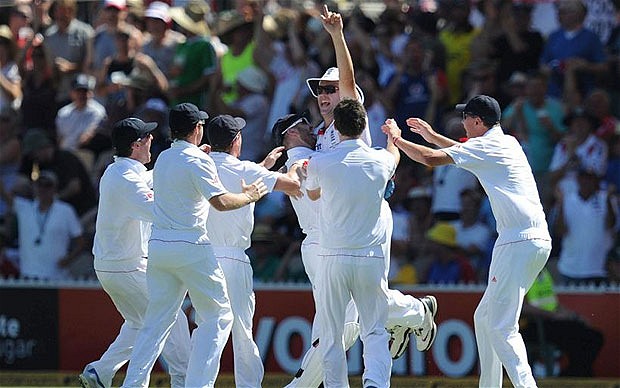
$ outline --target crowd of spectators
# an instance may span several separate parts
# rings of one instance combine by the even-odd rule
[[[74,0],[16,0],[12,6],[0,8],[0,273],[4,276],[58,279],[93,277],[91,248],[97,207],[97,188],[100,175],[112,159],[110,128],[115,121],[131,116],[159,123],[152,145],[153,161],[169,144],[168,107],[180,102],[191,102],[210,113],[242,116],[246,121],[242,159],[260,161],[271,149],[270,129],[278,117],[307,110],[317,125],[320,121],[319,106],[304,82],[336,64],[329,38],[318,19],[322,1],[237,0],[233,2],[193,0],[108,0],[81,2]],[[407,117],[422,117],[451,138],[466,141],[463,125],[452,107],[480,93],[494,96],[503,107],[502,129],[520,139],[533,169],[554,240],[553,267],[558,283],[620,281],[618,194],[620,175],[620,3],[616,0],[558,0],[552,4],[513,0],[383,0],[380,13],[364,13],[363,8],[344,2],[328,2],[331,10],[343,5],[345,32],[359,86],[363,89],[373,145],[386,146],[379,126],[391,116],[404,128]],[[389,200],[394,216],[393,255],[389,278],[394,284],[484,282],[496,233],[489,203],[476,180],[468,172],[447,166],[429,170],[403,159],[396,173],[394,194]],[[256,230],[249,252],[257,281],[307,281],[299,253],[300,230],[288,198],[272,192],[256,205]],[[44,206],[40,196],[52,193],[57,201],[71,205],[60,218]],[[424,142],[407,129],[402,137]]]

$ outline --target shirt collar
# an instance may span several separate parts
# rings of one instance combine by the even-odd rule
[[[315,152],[310,148],[301,146],[297,146],[290,149],[285,152],[287,152],[287,156],[289,160],[296,160],[303,159],[307,158]]]
[[[125,164],[128,168],[138,173],[142,173],[147,171],[147,168],[140,162],[134,159],[127,157],[115,157],[115,162]]]

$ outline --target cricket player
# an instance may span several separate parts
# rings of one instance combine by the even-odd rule
[[[88,363],[79,377],[82,388],[110,387],[115,373],[128,361],[139,330],[143,325],[148,303],[147,280],[147,245],[153,218],[154,198],[152,188],[152,173],[143,166],[151,160],[150,150],[152,138],[151,132],[157,127],[157,123],[146,123],[137,118],[126,118],[115,123],[112,129],[112,141],[116,157],[114,162],[107,167],[100,181],[100,195],[93,248],[95,272],[104,290],[110,297],[124,321],[117,337],[99,360]],[[190,334],[186,314],[179,314],[171,329],[170,334],[162,353],[168,365],[172,387],[185,387],[185,377],[190,351]]]
[[[474,321],[481,371],[479,387],[501,387],[504,367],[514,387],[537,387],[527,360],[526,348],[518,329],[518,321],[525,295],[546,263],[551,250],[551,238],[532,172],[522,148],[515,138],[505,134],[500,126],[501,110],[497,101],[490,96],[478,95],[465,104],[456,105],[456,109],[461,111],[468,141],[461,143],[436,133],[429,124],[418,118],[407,118],[407,124],[414,133],[418,133],[428,142],[443,148],[434,149],[406,141],[400,137],[401,131],[393,119],[388,119],[382,127],[383,131],[393,138],[394,144],[410,158],[427,166],[438,166],[452,163],[471,172],[478,178],[490,201],[492,210],[497,222],[498,237],[493,250],[488,279],[488,285],[474,314]]]
[[[386,327],[391,336],[389,344],[391,356],[395,359],[401,356],[406,350],[411,333],[421,333],[416,337],[416,346],[419,351],[425,351],[430,348],[436,335],[436,327],[433,320],[437,308],[435,300],[429,296],[419,299],[388,288],[388,316]],[[319,155],[314,150],[316,138],[305,115],[289,114],[277,120],[272,129],[272,138],[276,146],[283,145],[287,153],[286,167],[290,169],[297,164],[303,171],[303,166],[314,155]],[[290,198],[302,230],[306,236],[301,246],[302,262],[315,292],[317,281],[317,272],[323,261],[319,258],[319,204],[306,196],[299,198]],[[320,342],[319,325],[316,314],[312,326],[312,345],[305,354],[300,367],[293,380],[286,387],[317,388],[322,382],[324,376],[319,346]],[[345,349],[349,349],[359,337],[359,327],[357,309],[352,301],[347,308],[344,330]],[[391,230],[391,222],[386,224],[386,243],[382,244],[384,255],[389,253]],[[305,191],[305,180],[301,180],[302,191]]]
[[[260,387],[263,379],[264,369],[257,345],[253,339],[252,328],[255,309],[255,297],[253,289],[253,273],[249,258],[244,251],[251,246],[251,236],[254,226],[254,203],[232,211],[223,212],[213,209],[207,219],[207,228],[215,255],[223,271],[234,318],[232,329],[235,385],[239,387]],[[211,149],[210,155],[216,166],[221,182],[225,189],[231,192],[241,192],[241,182],[262,179],[268,192],[276,190],[295,197],[301,197],[299,177],[294,169],[285,174],[268,170],[282,154],[282,147],[275,148],[261,165],[251,161],[242,161],[238,159],[242,149],[243,129],[246,123],[243,118],[226,115],[219,115],[210,120],[207,127],[207,135]]]
[[[325,5],[321,19],[324,27],[331,37],[334,45],[338,68],[329,68],[321,78],[311,78],[306,81],[311,93],[315,96],[324,122],[317,129],[316,151],[319,153],[332,151],[340,142],[340,135],[334,123],[334,107],[344,98],[353,98],[363,103],[363,95],[361,89],[356,85],[351,58],[342,31],[343,26],[340,14],[330,12]],[[432,295],[419,299],[395,290],[388,290],[389,317],[387,322],[390,339],[390,352],[393,358],[398,358],[405,352],[412,333],[416,334],[416,345],[418,350],[427,351],[434,341],[436,334],[436,325],[433,320],[437,312],[437,301]],[[323,372],[320,362],[320,352],[317,352],[320,336],[318,329],[320,325],[315,315],[312,332],[312,345],[305,354],[300,368],[293,380],[287,387],[318,387],[323,379]],[[393,224],[391,210],[387,201],[383,201],[381,209],[381,220],[385,226],[386,236],[383,246],[383,256],[386,261],[385,282],[389,266],[391,238]],[[346,350],[353,345],[359,334],[358,314],[353,302],[347,308],[344,336]],[[302,259],[313,288],[318,280],[312,278],[315,273],[314,267],[322,264],[313,265],[317,253],[312,253],[312,249],[302,250]],[[360,138],[365,144],[370,145],[370,138],[367,116],[366,123]],[[318,243],[309,236],[303,242],[308,247]],[[302,218],[317,221],[296,210],[301,225]],[[290,155],[286,165],[296,162],[296,157]],[[293,154],[300,158],[308,151]],[[283,134],[286,127],[282,126],[279,130]],[[289,117],[289,126],[295,120]],[[273,133],[274,139],[278,138],[277,133]],[[277,124],[272,131],[277,132]]]
[[[235,210],[258,200],[267,193],[266,185],[259,179],[248,186],[241,182],[241,193],[230,193],[221,185],[214,162],[199,144],[203,136],[203,127],[208,115],[190,103],[181,103],[171,109],[169,116],[171,134],[174,140],[170,148],[160,154],[155,164],[153,176],[155,202],[153,228],[149,245],[149,264],[147,271],[149,302],[143,326],[136,341],[123,385],[125,387],[148,387],[150,373],[175,320],[187,291],[195,308],[197,328],[192,332],[192,345],[185,381],[186,387],[213,387],[218,374],[221,355],[231,330],[233,318],[224,275],[215,257],[206,228],[206,223],[211,205],[221,211]]]

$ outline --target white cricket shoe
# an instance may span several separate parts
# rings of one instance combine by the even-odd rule
[[[90,368],[84,370],[82,374],[79,375],[79,380],[82,388],[105,388],[98,375],[94,368],[90,367]]]
[[[412,327],[407,327],[398,325],[388,331],[391,335],[389,343],[389,348],[392,359],[396,359],[400,357],[406,350],[410,340],[410,336],[413,331]]]
[[[422,325],[417,328],[413,329],[413,332],[416,336],[416,346],[419,351],[424,352],[429,350],[435,339],[437,332],[437,327],[434,321],[435,316],[437,312],[437,302],[435,296],[428,295],[419,300],[424,304],[425,310],[424,319]]]

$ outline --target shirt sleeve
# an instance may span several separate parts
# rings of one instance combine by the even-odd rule
[[[277,172],[271,171],[260,165],[253,162],[248,161],[244,161],[244,179],[247,185],[248,184],[253,182],[257,179],[262,178],[263,182],[266,186],[269,192],[272,192],[278,179],[282,174]]]
[[[126,173],[122,184],[118,185],[124,192],[123,196],[127,202],[127,208],[132,216],[142,221],[151,222],[153,221],[153,215],[154,201],[153,190],[148,186],[147,182],[137,174],[128,172]]]
[[[471,138],[466,141],[441,150],[445,152],[453,159],[456,165],[463,168],[469,169],[484,161],[486,152],[485,153],[484,144],[476,138]]]
[[[317,157],[310,159],[307,167],[306,190],[315,190],[320,188],[319,173],[319,165],[318,167],[319,162]]]
[[[193,172],[194,182],[199,190],[204,196],[208,200],[215,196],[227,193],[227,191],[224,187],[220,179],[214,162],[209,156],[205,154],[204,157],[194,159],[193,164]]]

